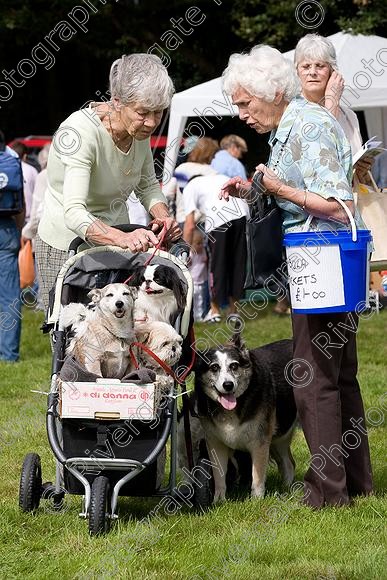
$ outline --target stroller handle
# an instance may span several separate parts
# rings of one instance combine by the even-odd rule
[[[187,261],[190,251],[190,247],[182,238],[172,243],[172,248],[168,251],[172,254],[183,261]],[[147,226],[136,224],[122,224],[120,225],[110,226],[112,227],[126,233],[132,232],[138,229],[145,229],[149,230],[151,229]],[[68,253],[69,251],[69,258],[76,254],[78,249],[85,241],[81,237],[77,237],[72,240],[69,246]]]

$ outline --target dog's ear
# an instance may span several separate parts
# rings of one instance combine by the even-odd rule
[[[144,344],[148,341],[150,334],[150,330],[145,330],[145,328],[140,325],[136,327],[135,326],[136,341],[141,343]]]
[[[233,333],[229,343],[239,350],[246,350],[246,347],[242,338],[242,332],[244,328],[244,322],[242,318],[238,315],[234,314],[227,320],[227,324]]]
[[[130,287],[137,287],[141,286],[142,282],[144,281],[144,277],[145,267],[143,266],[138,266],[130,273],[130,278],[127,283]]]
[[[87,295],[87,297],[90,298],[93,303],[98,303],[101,299],[102,295],[102,291],[101,289],[93,288]]]
[[[246,346],[242,337],[243,323],[241,324],[237,320],[234,325],[234,329],[233,334],[230,340],[230,344],[236,348],[241,354],[242,358],[246,358],[246,362],[250,362],[250,357],[248,349]]]
[[[148,341],[150,336],[150,332],[149,331],[147,332],[143,332],[138,339],[138,341],[142,343],[142,344],[146,344]]]
[[[133,300],[137,300],[136,299],[138,296],[138,289],[135,287],[129,287],[128,285],[128,290]]]
[[[176,299],[178,308],[180,310],[184,310],[186,303],[186,294],[185,289],[183,283],[177,275],[173,277],[172,284],[172,290]]]

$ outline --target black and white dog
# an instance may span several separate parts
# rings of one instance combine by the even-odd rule
[[[185,290],[183,284],[174,268],[156,263],[156,265],[140,266],[135,269],[130,279],[130,286],[138,286],[138,295],[135,304],[134,320],[139,323],[154,321],[166,322],[173,325],[178,312],[184,309],[186,302]]]
[[[236,332],[228,344],[204,353],[198,353],[195,374],[195,393],[197,412],[203,429],[208,451],[211,461],[215,461],[222,466],[223,476],[219,470],[214,470],[215,493],[214,501],[224,500],[226,492],[226,477],[228,460],[232,459],[235,450],[249,452],[252,462],[252,481],[251,496],[256,497],[264,497],[266,474],[270,454],[273,457],[285,482],[290,485],[293,480],[295,464],[290,449],[291,440],[296,423],[296,408],[291,385],[287,382],[285,369],[292,359],[292,340],[283,340],[251,350],[247,349],[243,343],[239,332]]]

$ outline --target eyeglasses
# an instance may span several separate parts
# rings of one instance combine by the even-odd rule
[[[331,68],[329,64],[327,63],[323,63],[317,62],[315,63],[309,63],[299,64],[298,67],[300,73],[303,74],[308,74],[314,70],[316,72],[323,72],[327,69]]]

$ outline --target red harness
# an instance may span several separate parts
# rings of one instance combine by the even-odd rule
[[[179,385],[183,384],[186,378],[191,371],[193,367],[195,361],[196,355],[195,349],[193,347],[195,340],[193,328],[190,328],[190,339],[194,339],[191,343],[192,355],[190,363],[182,375],[178,377],[169,365],[168,365],[161,359],[152,351],[148,347],[142,343],[136,342],[131,343],[129,350],[130,357],[133,364],[136,369],[138,369],[139,365],[135,355],[133,351],[133,347],[137,347],[145,352],[154,359],[165,372],[175,380]]]
[[[179,384],[183,384],[186,378],[191,371],[195,361],[196,355],[195,349],[192,348],[192,355],[190,363],[188,367],[180,377],[177,377],[171,367],[162,360],[146,346],[142,343],[136,342],[132,342],[129,348],[129,352],[131,360],[135,368],[138,369],[139,365],[133,350],[134,345],[135,346],[143,350],[157,362],[161,368]],[[145,262],[144,267],[150,264],[155,256],[157,251],[164,249],[163,244],[166,234],[166,225],[164,221],[159,242],[155,247],[153,252]],[[191,347],[194,345],[195,339],[193,328],[191,326],[190,333]],[[125,285],[130,281],[133,276],[132,273],[124,282]]]

